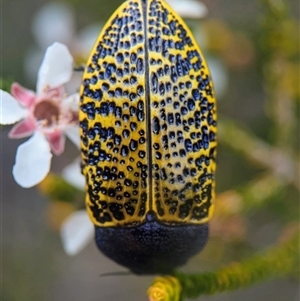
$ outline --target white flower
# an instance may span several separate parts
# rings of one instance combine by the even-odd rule
[[[72,39],[75,34],[75,27],[74,12],[71,6],[63,3],[57,3],[51,2],[44,5],[34,16],[32,20],[32,32],[35,39],[40,49],[44,49],[48,47],[51,43],[58,42],[63,43],[69,45]]]
[[[84,191],[85,185],[85,181],[84,177],[81,172],[80,167],[80,158],[77,158],[70,164],[65,167],[62,171],[62,177],[70,184],[80,190]]]
[[[92,239],[94,235],[94,227],[88,215],[86,210],[80,210],[73,213],[65,220],[61,226],[60,230],[60,234],[62,242],[63,247],[65,251],[68,255],[72,256],[77,254],[88,245]],[[70,184],[78,189],[83,191],[85,186],[85,181],[84,177],[81,173],[80,168],[80,158],[76,158],[72,163],[65,167],[62,171],[62,177]]]
[[[79,103],[79,94],[74,94],[69,96],[65,95],[63,85],[69,81],[72,75],[73,69],[73,59],[65,45],[56,42],[52,46],[48,47],[38,74],[36,93],[26,89],[17,83],[12,84],[11,91],[11,95],[4,91],[0,90],[1,96],[0,124],[10,124],[17,123],[11,130],[9,134],[9,138],[22,138],[32,136],[29,140],[19,146],[13,171],[14,178],[19,185],[26,188],[31,187],[43,180],[49,171],[52,157],[51,150],[54,154],[59,155],[64,151],[65,135],[69,136],[72,141],[79,145],[79,133],[76,137],[73,132],[79,132],[78,125],[78,111],[74,111],[74,104]]]
[[[205,4],[199,1],[193,0],[167,0],[167,2],[181,17],[186,18],[195,19],[202,18],[206,16],[208,12],[208,10]]]
[[[94,227],[86,211],[87,210],[79,210],[70,215],[63,223],[61,227],[60,232],[62,242],[65,252],[69,255],[75,255],[79,253],[92,239],[94,235]]]
[[[59,42],[67,45],[77,65],[84,63],[87,59],[98,36],[102,26],[101,24],[93,24],[76,33],[74,13],[71,6],[63,3],[59,3],[49,2],[42,7],[35,15],[32,22],[32,32],[37,46],[33,45],[25,56],[24,69],[27,77],[34,81],[38,67],[42,59],[42,55],[47,47],[55,42]],[[66,91],[73,91],[80,83],[82,74],[79,72],[74,72],[73,77],[66,87]]]

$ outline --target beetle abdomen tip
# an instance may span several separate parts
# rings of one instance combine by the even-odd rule
[[[149,222],[133,227],[128,228],[124,227],[109,227],[103,228],[95,226],[95,239],[98,247],[104,254],[118,263],[128,268],[136,274],[164,274],[172,272],[175,268],[184,264],[191,257],[198,253],[205,245],[208,239],[208,224],[198,225],[191,225],[169,226],[156,222]]]

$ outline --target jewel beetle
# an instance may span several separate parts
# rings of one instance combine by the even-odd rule
[[[214,210],[216,155],[216,104],[212,81],[205,59],[193,36],[184,21],[162,0],[128,0],[121,5],[110,18],[101,32],[89,57],[84,73],[80,93],[80,125],[82,172],[86,180],[86,205],[88,213],[95,227],[95,240],[98,247],[105,255],[137,274],[168,273],[185,262],[203,248],[208,238],[208,222],[211,218]]]

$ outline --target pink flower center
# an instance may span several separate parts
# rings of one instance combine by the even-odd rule
[[[59,108],[55,103],[50,100],[46,100],[40,102],[36,105],[33,113],[36,119],[40,121],[44,121],[45,122],[44,126],[50,126],[54,123],[58,122],[60,112]]]

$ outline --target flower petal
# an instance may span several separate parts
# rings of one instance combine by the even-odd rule
[[[27,137],[32,135],[36,128],[36,126],[33,120],[29,118],[25,119],[26,120],[21,121],[14,126],[9,133],[8,136],[13,139],[18,138],[22,138]]]
[[[69,139],[79,148],[80,146],[80,139],[79,130],[79,126],[75,125],[74,126],[70,126],[65,129],[64,128],[64,132]]]
[[[32,31],[37,43],[43,50],[50,45],[55,42],[60,42],[65,44],[69,44],[73,38],[75,30],[74,17],[74,12],[70,6],[62,3],[56,3],[50,2],[43,6],[38,12],[35,16],[32,23]]]
[[[0,98],[1,102],[0,109],[0,124],[12,124],[26,117],[27,113],[27,110],[21,107],[17,100],[12,96],[8,93],[6,91],[0,90]]]
[[[208,10],[205,4],[199,1],[191,0],[184,0],[186,1],[180,0],[167,0],[168,3],[181,17],[194,19],[195,18],[202,18],[206,16],[208,12]]]
[[[41,96],[41,98],[46,99],[46,100],[53,99],[62,98],[64,94],[64,90],[63,86],[58,86],[60,87],[57,87],[47,90],[46,93]]]
[[[62,100],[62,105],[63,109],[67,111],[70,110],[78,113],[79,109],[79,93],[75,93],[67,97]]]
[[[37,93],[40,94],[44,91],[50,88],[54,88],[64,84],[69,81],[72,75],[73,69],[73,59],[68,49],[65,45],[56,42],[52,46],[48,47],[46,52],[41,66],[38,73],[37,89]]]
[[[49,143],[50,143],[51,148],[54,153],[54,154],[59,155],[64,151],[65,141],[65,137],[62,132],[58,131],[53,131],[55,132],[47,133],[46,136],[47,138]]]
[[[28,140],[24,143],[19,146],[17,151],[15,164],[13,167],[13,175],[17,183],[24,188],[28,188],[33,186],[37,184],[45,178],[48,173],[50,169],[52,155],[50,151],[50,146],[43,134],[39,132],[35,132],[35,134]]]
[[[80,164],[80,159],[78,158],[75,160],[70,164],[65,167],[62,171],[62,177],[69,183],[75,187],[81,190],[84,190],[85,185],[85,181],[84,177],[81,173]]]
[[[23,106],[28,107],[29,107],[34,103],[35,99],[35,93],[32,91],[25,88],[16,82],[12,84],[11,89],[11,93]]]
[[[70,215],[62,224],[60,233],[64,250],[69,255],[75,255],[79,253],[92,239],[94,234],[94,227],[88,216],[87,212],[84,210],[80,210]]]

